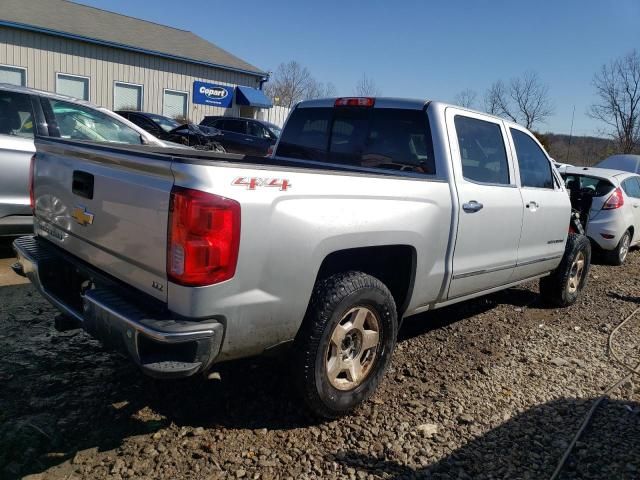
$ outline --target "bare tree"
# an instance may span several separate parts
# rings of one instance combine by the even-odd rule
[[[503,109],[504,102],[507,98],[506,89],[503,82],[500,80],[493,83],[489,89],[485,92],[484,99],[484,107],[486,112],[495,115],[499,115],[503,114],[504,107]]]
[[[305,96],[305,99],[323,98],[328,97],[333,97],[337,95],[337,90],[334,84],[330,82],[325,83],[321,82],[314,81]]]
[[[291,107],[300,101],[307,98],[309,91],[315,88],[317,82],[313,78],[308,69],[296,61],[291,61],[287,63],[281,63],[271,77],[269,82],[265,84],[265,91],[268,96],[273,99],[275,104],[280,106]]]
[[[591,106],[588,113],[592,118],[602,121],[608,126],[610,134],[618,144],[620,149],[624,153],[631,153],[640,143],[640,54],[634,50],[626,55],[602,66],[599,72],[594,75],[593,82],[599,102]]]
[[[316,80],[309,71],[308,69],[296,61],[291,61],[287,63],[281,63],[271,77],[269,82],[265,84],[265,93],[273,100],[275,104],[280,106],[291,107],[300,101],[317,98],[335,96],[336,94],[336,88],[331,82],[323,83]]]
[[[362,96],[366,96],[373,97],[381,95],[381,92],[374,80],[366,75],[366,73],[363,73],[362,77],[356,84],[354,91],[355,95]]]
[[[536,73],[531,71],[526,73],[521,77],[512,78],[507,87],[501,80],[494,82],[484,95],[485,110],[489,113],[501,115],[530,129],[539,123],[544,123],[547,118],[553,114],[554,109],[548,94],[548,87],[542,83]]]
[[[474,108],[477,98],[477,92],[471,89],[465,89],[457,94],[454,98],[454,104],[467,108]]]
[[[542,83],[535,72],[530,72],[525,73],[521,78],[515,78],[511,80],[510,89],[510,95],[516,110],[515,117],[520,119],[520,123],[529,129],[533,128],[536,123],[543,123],[547,118],[553,114],[554,109],[548,95],[548,86]]]

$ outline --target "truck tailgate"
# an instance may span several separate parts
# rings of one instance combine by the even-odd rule
[[[34,173],[35,217],[35,229],[36,233],[107,273],[161,300],[166,302],[166,250],[169,201],[173,180],[171,169],[171,157],[138,151],[132,154],[123,148],[100,146],[50,139],[37,139],[36,144],[37,153]]]

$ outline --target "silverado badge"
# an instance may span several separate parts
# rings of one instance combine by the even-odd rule
[[[88,212],[84,206],[76,206],[73,210],[71,217],[80,225],[85,226],[93,224],[94,218],[94,214]]]

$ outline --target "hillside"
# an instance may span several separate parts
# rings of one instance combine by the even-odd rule
[[[571,144],[569,152],[569,135],[560,134],[546,133],[547,134],[537,135],[549,153],[557,162],[568,163],[575,165],[581,165],[590,166],[607,157],[617,152],[616,147],[613,141],[609,139],[589,136],[573,136],[571,139]]]

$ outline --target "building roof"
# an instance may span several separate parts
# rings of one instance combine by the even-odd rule
[[[0,25],[22,28],[109,46],[195,63],[252,74],[266,76],[265,72],[189,31],[182,30],[72,2],[65,0],[2,0],[2,7],[0,11]]]

